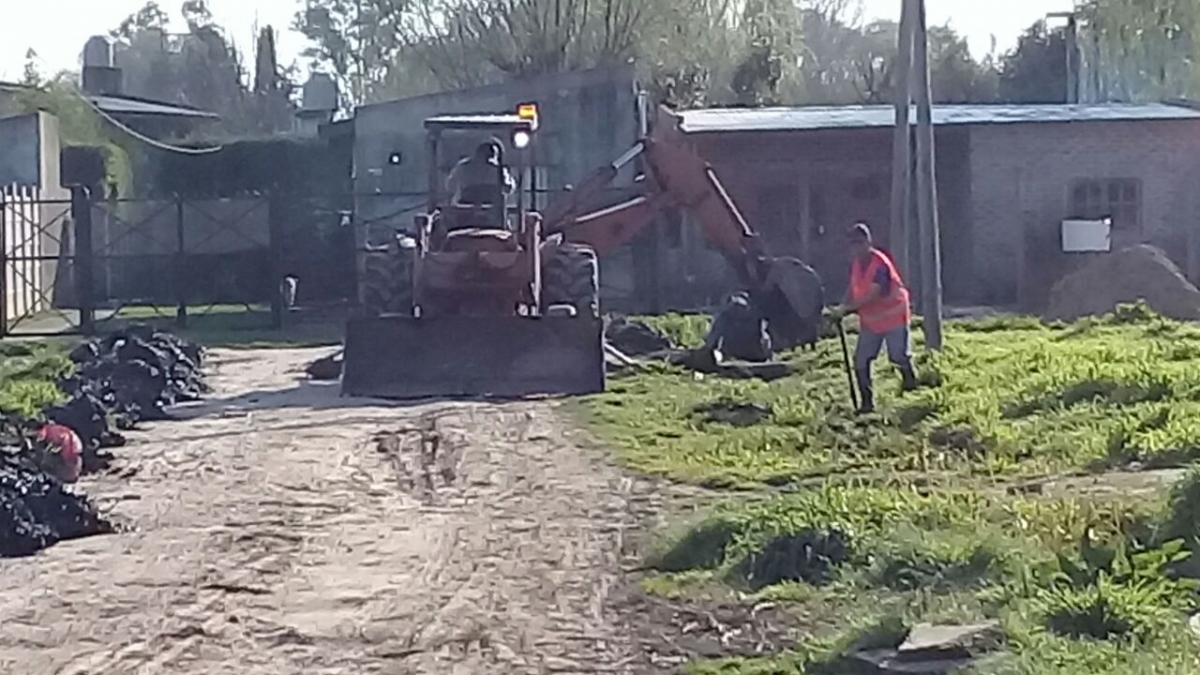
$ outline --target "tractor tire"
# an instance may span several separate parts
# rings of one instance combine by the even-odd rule
[[[413,310],[412,259],[411,251],[394,249],[387,251],[374,251],[366,253],[362,256],[359,278],[360,294],[359,298],[363,316],[376,317],[384,315],[411,315]]]
[[[589,246],[568,243],[544,248],[542,260],[542,310],[544,314],[552,306],[572,306],[579,317],[600,317],[599,272],[598,260],[595,251]]]

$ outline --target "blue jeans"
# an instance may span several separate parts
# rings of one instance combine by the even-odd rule
[[[889,359],[892,363],[901,368],[909,367],[911,360],[910,330],[908,324],[883,334],[879,334],[861,329],[856,347],[854,360],[856,369],[860,371],[867,369],[880,353],[886,343]]]

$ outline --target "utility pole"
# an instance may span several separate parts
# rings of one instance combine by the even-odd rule
[[[899,27],[899,40],[896,64],[895,125],[893,143],[892,166],[890,243],[894,258],[904,279],[911,278],[913,268],[909,252],[912,233],[912,168],[910,110],[912,99],[911,82],[913,54],[913,14],[909,0],[901,0],[902,12]]]
[[[363,0],[356,0],[355,11],[356,36],[358,43],[354,58],[357,62],[356,84],[355,105],[362,105],[366,104],[365,87],[365,41],[364,37],[365,31],[363,19]]]
[[[939,225],[934,134],[932,114],[930,71],[928,55],[928,39],[925,0],[908,0],[915,6],[914,71],[916,78],[915,94],[917,101],[917,193],[920,246],[923,326],[927,350],[938,350],[942,348],[942,320],[943,312]]]

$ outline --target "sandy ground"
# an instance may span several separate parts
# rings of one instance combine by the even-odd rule
[[[181,421],[161,423],[131,435],[131,446],[117,450],[119,475],[85,481],[84,488],[131,532],[61,544],[32,559],[0,562],[0,672],[77,674],[170,673],[306,674],[419,673],[645,673],[647,652],[613,598],[629,587],[623,571],[638,565],[631,541],[649,497],[568,426],[554,404],[386,406],[339,399],[336,385],[303,382],[298,369],[329,350],[214,352],[210,366],[215,393],[205,404],[180,411]]]

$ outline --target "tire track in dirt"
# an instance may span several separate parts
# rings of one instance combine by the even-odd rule
[[[580,443],[550,404],[446,404],[403,409],[339,399],[334,386],[297,381],[295,372],[324,352],[311,350],[215,352],[215,399],[181,414],[188,419],[149,427],[121,454],[128,479],[99,478],[85,488],[134,529],[128,533],[64,544],[32,559],[0,562],[0,671],[27,673],[327,673],[643,673],[642,653],[609,598],[627,582],[620,570],[634,566],[630,538],[648,498],[641,485],[621,476],[600,453]]]

